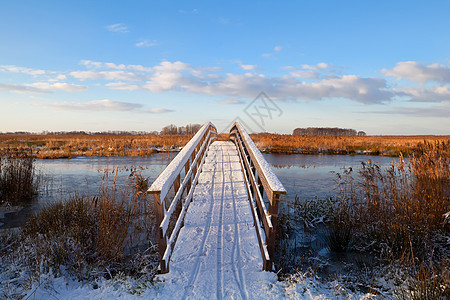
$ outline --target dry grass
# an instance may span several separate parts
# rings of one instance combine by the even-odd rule
[[[0,137],[0,149],[8,147],[12,147],[34,152],[37,158],[49,159],[56,158],[70,158],[76,156],[144,156],[149,155],[160,150],[166,151],[176,149],[185,145],[193,135],[157,135],[153,134],[143,135],[42,135],[18,135],[2,134]]]
[[[158,135],[154,134],[140,135],[89,135],[85,134],[71,135],[22,135],[0,134],[0,149],[4,147],[16,147],[34,151],[38,158],[68,158],[76,156],[119,156],[123,155],[138,156],[145,156],[155,152],[176,149],[185,145],[193,135]],[[423,143],[443,143],[448,145],[450,141],[450,136],[371,136],[361,137],[353,136],[349,137],[341,136],[300,136],[273,134],[252,134],[251,136],[260,150],[274,153],[333,154],[366,154],[398,156],[400,154],[409,155]],[[228,140],[228,134],[220,134],[218,140]]]
[[[38,188],[39,182],[39,177],[35,173],[34,156],[29,152],[22,149],[15,149],[8,148],[0,150],[0,205],[8,204],[13,205],[32,201],[34,195]]]
[[[370,240],[374,240],[386,245],[390,254],[397,258],[411,252],[418,257],[424,259],[433,247],[434,233],[445,230],[444,219],[444,214],[450,210],[450,197],[449,182],[450,176],[448,152],[449,145],[442,143],[426,143],[417,149],[406,163],[401,156],[399,163],[392,163],[388,169],[383,170],[377,165],[370,161],[363,164],[361,172],[362,181],[353,199],[345,200],[350,202],[352,210],[348,212],[356,223],[356,230]]]
[[[449,229],[444,216],[450,211],[450,194],[449,185],[450,175],[448,151],[449,145],[444,143],[426,143],[417,147],[407,161],[401,156],[398,162],[394,162],[384,171],[376,164],[370,161],[363,163],[360,173],[361,181],[355,183],[350,169],[340,177],[342,182],[340,202],[333,222],[329,222],[329,248],[336,251],[345,251],[351,241],[352,248],[370,252],[376,257],[398,263],[405,269],[407,285],[399,289],[398,298],[403,299],[443,299],[450,294],[450,277],[447,269],[450,250],[448,246]]]
[[[450,263],[448,259],[443,259],[437,268],[431,263],[421,263],[416,266],[413,265],[410,277],[407,279],[406,286],[397,290],[395,294],[396,298],[400,300],[404,300],[408,299],[413,300],[433,300],[448,299],[450,296]]]
[[[133,171],[129,178],[126,187],[120,188],[117,183],[117,170],[111,173],[105,173],[104,182],[95,197],[78,197],[65,201],[55,203],[43,208],[26,223],[15,242],[11,240],[7,243],[13,245],[0,250],[3,260],[25,260],[22,267],[36,276],[43,273],[52,272],[57,276],[63,268],[80,279],[102,276],[109,278],[120,272],[120,273],[150,280],[156,274],[158,262],[157,247],[152,244],[155,227],[154,215],[151,206],[147,205],[146,194],[141,191],[146,188],[146,181],[137,171]]]
[[[332,252],[342,252],[349,251],[370,258],[369,270],[377,270],[371,276],[382,277],[389,273],[386,277],[397,278],[398,290],[395,295],[400,299],[445,299],[450,296],[449,247],[450,228],[447,216],[450,210],[450,197],[449,182],[450,178],[449,159],[449,143],[423,143],[418,145],[407,159],[402,156],[385,169],[370,161],[363,163],[359,172],[355,174],[356,168],[350,168],[337,175],[338,188],[337,195],[332,201],[319,200],[301,201],[297,198],[291,203],[280,203],[281,212],[278,225],[278,251],[276,259],[276,267],[282,274],[291,273],[298,269],[317,268],[318,258],[303,249],[305,257],[300,257],[294,237],[299,228],[319,234],[320,228],[312,221],[320,219],[326,226],[325,242]],[[362,282],[366,285],[372,285],[370,277]],[[362,274],[358,273],[354,280],[358,282]],[[347,273],[343,276],[354,276]]]
[[[450,136],[364,136],[366,137],[352,136],[348,137],[344,136],[300,136],[272,134],[255,134],[251,136],[260,150],[275,153],[330,154],[365,154],[382,155],[397,156],[401,153],[404,155],[409,155],[422,144],[427,143],[441,143],[445,145],[450,144]],[[450,151],[447,146],[447,156],[450,156]]]

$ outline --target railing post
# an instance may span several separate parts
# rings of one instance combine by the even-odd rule
[[[156,224],[161,224],[161,223],[164,218],[164,209],[165,211],[164,205],[161,201],[160,197],[160,193],[154,193],[153,195],[154,201],[154,205],[156,216]],[[167,243],[166,239],[163,234],[158,225],[157,233],[159,253],[160,260],[161,260],[167,247]]]
[[[275,252],[275,244],[277,228],[278,216],[278,210],[280,194],[273,194],[269,196],[269,207],[268,211],[273,227],[272,231],[269,236],[268,243],[268,250],[271,258],[273,258],[273,256]]]
[[[178,174],[178,175],[174,182],[174,190],[175,194],[176,194],[180,186],[180,174]]]
[[[190,166],[189,159],[187,163],[186,161],[185,168],[185,175],[186,177],[189,171]],[[186,186],[186,190],[189,191],[191,186],[192,178],[188,178],[188,181]]]

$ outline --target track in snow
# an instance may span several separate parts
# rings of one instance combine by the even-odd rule
[[[170,264],[170,272],[159,277],[168,285],[173,284],[174,298],[191,299],[249,299],[248,289],[258,283],[262,267],[262,263],[257,239],[253,223],[253,219],[238,155],[234,144],[230,142],[214,142],[210,147],[195,190],[193,200],[186,215],[184,226],[181,230],[176,244]]]

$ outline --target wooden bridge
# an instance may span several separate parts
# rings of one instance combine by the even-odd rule
[[[179,286],[178,298],[200,297],[211,298],[248,298],[249,287],[255,283],[264,271],[272,271],[279,199],[286,191],[244,128],[237,122],[230,128],[230,141],[217,141],[217,131],[214,125],[209,122],[204,124],[196,134],[153,183],[147,192],[153,195],[157,218],[160,261],[160,269],[162,278]]]

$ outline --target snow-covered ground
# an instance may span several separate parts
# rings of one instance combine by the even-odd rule
[[[165,282],[147,283],[141,282],[125,277],[117,277],[111,280],[102,280],[95,282],[89,282],[81,283],[70,279],[66,277],[61,277],[55,278],[51,275],[42,275],[39,282],[37,282],[33,285],[32,289],[25,293],[25,299],[184,299],[180,296],[180,289],[183,293],[182,287],[177,288],[175,284]],[[369,294],[355,293],[345,289],[336,281],[325,283],[321,283],[313,277],[305,276],[298,274],[287,281],[276,281],[273,275],[262,278],[261,282],[264,281],[271,282],[265,285],[261,284],[259,288],[252,287],[247,289],[248,293],[247,299],[256,299],[260,300],[267,299],[376,299],[376,296]],[[218,299],[213,295],[205,294],[201,295],[187,295],[186,299]],[[234,297],[230,295],[222,297],[224,299],[242,299],[238,292]]]
[[[113,279],[81,282],[73,279],[65,271],[60,271],[60,276],[56,278],[51,274],[42,274],[32,284],[30,289],[22,290],[18,282],[27,280],[21,272],[11,272],[12,266],[0,265],[0,297],[8,297],[15,293],[29,299],[163,299],[298,299],[374,298],[369,294],[354,294],[345,289],[337,282],[320,283],[315,276],[300,273],[284,281],[279,281],[275,273],[262,271],[262,261],[244,180],[235,146],[230,142],[216,142],[211,145],[201,173],[187,214],[172,256],[169,273],[160,275],[152,282],[135,279],[126,276],[116,275]]]

